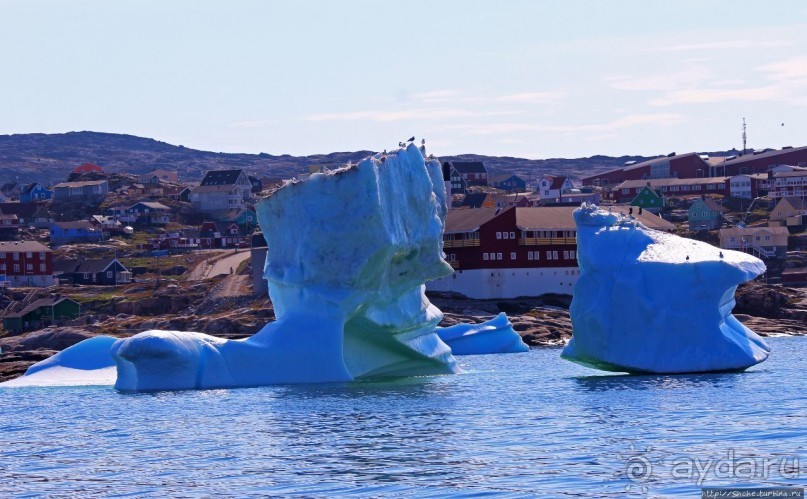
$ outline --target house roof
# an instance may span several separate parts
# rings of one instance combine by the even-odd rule
[[[792,196],[788,197],[784,197],[778,202],[780,203],[785,200],[795,209],[802,210],[807,209],[807,202],[804,198]]]
[[[773,174],[773,178],[778,178],[799,177],[803,177],[807,176],[807,171],[803,170],[793,170],[795,171],[782,172],[778,172]]]
[[[208,171],[199,185],[203,187],[208,186],[214,186],[231,185],[236,183],[239,177],[244,171],[240,169],[235,169],[231,170],[216,170]]]
[[[556,177],[552,177],[552,185],[551,183],[550,189],[554,190],[561,189],[568,178],[565,176],[554,176]]]
[[[53,222],[58,227],[64,229],[81,229],[83,228],[92,231],[98,230],[88,221],[68,221],[66,222]]]
[[[0,214],[0,220],[17,220],[19,219],[17,215],[12,215]]]
[[[75,188],[89,186],[94,186],[98,185],[107,184],[107,180],[97,180],[93,181],[89,181],[69,182],[60,183],[54,186],[54,188]]]
[[[448,163],[458,172],[462,174],[473,173],[487,173],[487,170],[483,162],[477,161],[449,161]]]
[[[699,178],[674,178],[654,179],[628,180],[621,183],[614,187],[614,190],[630,188],[639,188],[647,186],[654,188],[667,186],[686,185],[704,185],[725,183],[730,177],[703,177]]]
[[[78,303],[68,297],[49,297],[39,299],[33,302],[18,312],[9,314],[5,317],[16,318],[20,318],[44,306],[54,306],[66,300],[72,301]]]
[[[516,226],[522,230],[575,230],[576,226],[573,215],[576,206],[559,206],[555,207],[521,207],[509,208],[516,210]],[[470,232],[476,230],[481,226],[507,210],[499,208],[481,208],[470,210],[450,210],[447,215],[445,233]],[[633,217],[649,228],[659,230],[672,230],[675,225],[645,210],[642,214],[634,213]],[[627,215],[628,206],[615,206],[614,211]]]
[[[699,154],[694,152],[693,152],[670,156],[662,156],[658,157],[628,166],[620,169],[624,171],[629,171],[641,168],[654,164],[665,161],[672,161],[692,156],[696,156],[701,159]]]
[[[720,229],[720,236],[733,236],[754,235],[760,232],[767,232],[774,235],[788,235],[789,233],[787,227],[756,226],[743,227],[735,227]]]
[[[142,205],[150,209],[157,210],[170,210],[170,208],[162,203],[151,201],[141,201],[136,203],[129,207],[131,209],[138,205]]]
[[[190,188],[186,186],[179,186],[167,185],[163,187],[163,191],[165,195],[176,195],[181,193],[186,190],[190,190]]]
[[[191,191],[194,193],[223,192],[230,192],[234,188],[234,184],[227,184],[225,185],[201,185],[195,188]]]
[[[577,207],[571,206],[561,206],[557,207],[532,207],[516,208],[516,225],[523,230],[542,230],[549,229],[572,230],[576,229],[573,213]],[[646,210],[640,215],[634,209],[633,217],[649,228],[660,230],[672,230],[675,225]],[[616,206],[613,210],[627,215],[628,206]]]
[[[723,212],[727,210],[719,204],[713,199],[709,197],[704,197],[696,200],[690,208],[690,209],[696,205],[698,201],[701,201],[709,210],[714,211]]]
[[[105,271],[109,266],[116,262],[120,263],[115,257],[111,258],[88,260],[81,260],[75,270],[76,273],[88,273],[92,274]]]
[[[480,192],[481,193],[472,193],[466,194],[464,200],[463,198],[462,206],[465,206],[473,208],[480,208],[488,197],[488,194]]]
[[[739,164],[759,159],[774,158],[778,156],[799,151],[807,150],[807,146],[803,146],[785,149],[774,150],[758,153],[747,153],[743,156],[739,156],[735,159],[729,160],[726,161],[726,165],[732,165]]]
[[[39,242],[33,241],[0,241],[0,252],[9,251],[32,252],[51,252],[51,250]]]
[[[37,182],[32,182],[34,183],[27,184],[23,187],[22,192],[22,193],[26,194],[32,192],[38,185],[47,190],[47,188],[46,188],[39,183]]]
[[[468,232],[478,230],[480,226],[494,218],[499,213],[504,210],[497,208],[478,208],[480,209],[457,210],[449,210],[446,217],[445,229],[445,233],[453,233]]]
[[[523,179],[517,175],[516,174],[508,173],[504,173],[500,174],[497,174],[491,177],[490,178],[490,179],[492,183],[498,183],[503,182],[510,179],[514,177],[518,179],[523,181]]]
[[[74,273],[79,264],[79,261],[74,259],[54,259],[53,264],[53,270],[54,274],[67,273]]]
[[[72,173],[78,173],[99,172],[103,172],[103,168],[97,165],[88,162],[82,164],[74,169]]]

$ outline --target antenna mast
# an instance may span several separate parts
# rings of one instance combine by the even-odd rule
[[[747,138],[746,129],[746,123],[745,118],[743,118],[742,131],[742,139],[743,145],[742,154],[744,155],[746,151],[746,142]]]

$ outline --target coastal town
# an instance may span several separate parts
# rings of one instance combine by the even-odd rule
[[[290,181],[303,179],[328,167],[313,165],[293,179],[274,178],[244,169],[207,169],[201,181],[184,180],[174,169],[158,168],[139,175],[106,171],[105,166],[88,162],[77,165],[61,183],[4,183],[0,189],[0,304],[2,311],[0,377],[19,375],[30,364],[96,333],[124,337],[150,328],[198,330],[232,338],[248,336],[274,316],[262,270],[268,248],[259,227],[254,203]],[[567,313],[548,313],[543,304],[567,308],[578,276],[575,224],[571,212],[582,203],[593,203],[642,222],[646,227],[706,241],[719,249],[741,250],[763,259],[769,271],[738,296],[738,312],[749,314],[748,320],[777,319],[777,326],[761,324],[762,330],[801,329],[807,316],[799,287],[807,282],[804,247],[807,185],[807,146],[710,157],[700,153],[670,154],[577,178],[539,170],[528,176],[489,169],[483,161],[443,161],[442,166],[446,193],[450,193],[443,240],[445,258],[455,273],[427,283],[427,291],[446,313],[445,325],[468,319],[470,309],[489,316],[507,309],[524,338],[531,344],[560,344],[572,334]]]

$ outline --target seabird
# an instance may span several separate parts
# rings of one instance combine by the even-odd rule
[[[724,256],[722,252],[722,250],[719,254],[719,256],[721,259],[725,257]]]
[[[414,142],[415,140],[415,136],[412,136],[409,140],[408,138],[408,142]]]
[[[689,261],[690,257],[689,259],[689,255],[686,256],[686,261]]]

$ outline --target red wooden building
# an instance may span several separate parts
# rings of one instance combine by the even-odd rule
[[[51,250],[40,243],[33,241],[16,241],[14,242],[0,242],[0,282],[4,282],[8,286],[16,287],[20,286],[45,287],[53,285],[53,262]]]
[[[506,209],[484,208],[472,210],[452,210],[447,214],[444,236],[444,250],[447,260],[456,271],[450,276],[426,283],[427,289],[435,291],[453,291],[478,299],[535,296],[548,293],[570,294],[579,274],[577,264],[576,226],[572,214],[576,207],[559,206],[555,207],[511,207]],[[648,227],[663,230],[672,230],[673,224],[645,211],[638,219]]]

